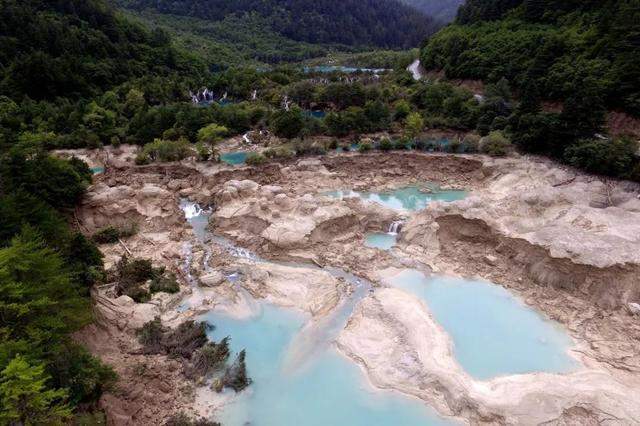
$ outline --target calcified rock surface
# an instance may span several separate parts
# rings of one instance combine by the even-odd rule
[[[176,296],[155,295],[149,304],[134,304],[126,297],[115,298],[107,288],[96,291],[97,326],[78,337],[119,371],[124,393],[107,395],[103,403],[113,423],[160,424],[179,409],[200,414],[212,414],[223,401],[212,401],[205,390],[187,382],[170,360],[136,355],[135,327],[158,314],[171,326],[211,309],[237,316],[252,316],[258,298],[302,310],[316,323],[333,311],[350,292],[349,284],[314,266],[335,266],[373,281],[378,288],[358,305],[337,343],[344,354],[360,364],[375,385],[419,397],[442,413],[468,423],[513,424],[559,424],[638,423],[640,402],[640,318],[632,310],[640,300],[640,189],[632,183],[603,181],[535,158],[497,159],[407,153],[372,153],[323,157],[268,164],[257,168],[188,163],[135,167],[123,164],[98,177],[77,217],[88,234],[106,225],[136,222],[141,232],[119,244],[101,246],[109,267],[123,254],[149,258],[179,275],[183,291]],[[573,351],[585,367],[568,375],[538,374],[510,376],[482,382],[471,379],[451,355],[451,340],[416,297],[385,285],[389,270],[405,267],[487,279],[506,287],[567,328],[577,344]],[[454,203],[433,203],[418,213],[393,211],[355,198],[339,200],[323,196],[324,191],[343,189],[377,191],[428,182],[471,191],[471,197]],[[223,243],[197,241],[178,207],[182,197],[213,207],[210,229],[270,260],[303,261],[303,268],[236,257]],[[405,219],[396,247],[389,252],[363,247],[366,232],[386,231],[392,220]],[[135,375],[134,368],[142,360],[153,363],[154,370],[172,368],[161,384],[150,376],[147,382]],[[171,404],[152,394],[166,395],[161,387],[170,387]],[[225,279],[232,272],[240,276],[235,286]],[[184,312],[174,308],[186,300],[191,308]],[[143,393],[138,387],[150,384]]]
[[[360,303],[338,340],[338,345],[343,352],[360,363],[365,368],[374,384],[380,387],[394,389],[423,399],[444,415],[462,417],[474,423],[527,424],[555,423],[566,416],[564,412],[576,407],[586,407],[594,418],[600,420],[608,419],[637,423],[640,419],[640,393],[636,384],[617,381],[604,369],[590,368],[567,374],[533,374],[506,376],[483,382],[474,380],[458,365],[453,354],[451,339],[437,323],[421,301],[399,289],[381,288]]]

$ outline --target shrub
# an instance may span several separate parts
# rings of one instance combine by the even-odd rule
[[[246,355],[245,350],[242,350],[239,354],[234,362],[225,372],[222,378],[223,387],[228,387],[232,389],[236,392],[240,392],[250,385],[252,381],[247,375],[245,359]]]
[[[123,294],[131,298],[137,303],[144,303],[148,302],[151,298],[151,294],[145,288],[140,285],[135,285],[126,289]]]
[[[212,152],[211,146],[206,143],[201,141],[199,141],[195,146],[197,156],[199,161],[207,161],[211,158]]]
[[[154,268],[149,259],[136,259],[129,261],[127,257],[123,257],[116,266],[116,276],[117,282],[116,289],[118,294],[124,294],[130,297],[135,301],[139,303],[144,303],[150,300],[151,294],[142,286],[149,280],[159,279],[165,272],[165,268]]]
[[[92,237],[93,241],[99,244],[109,244],[113,243],[118,242],[119,238],[124,238],[132,236],[137,233],[137,224],[132,223],[126,226],[120,227],[108,226],[97,231]]]
[[[332,139],[328,144],[326,149],[333,150],[337,149],[339,144],[337,139]]]
[[[93,241],[99,244],[108,244],[117,242],[120,236],[119,232],[116,228],[112,226],[107,227],[102,229],[96,232],[92,237]]]
[[[187,371],[187,375],[193,378],[200,377],[204,377],[211,373],[222,369],[230,356],[229,341],[229,337],[225,337],[220,343],[208,342],[194,353],[190,367]]]
[[[583,169],[591,173],[599,174],[618,177],[632,177],[632,171],[635,161],[635,156],[638,149],[638,145],[634,140],[623,138],[612,140],[585,140],[579,141],[565,150],[564,159],[572,165]]]
[[[178,292],[180,288],[176,278],[175,274],[171,273],[170,274],[157,277],[153,279],[150,285],[150,291],[152,294],[158,292],[163,292],[172,294]]]
[[[193,151],[190,143],[185,138],[181,138],[176,141],[156,139],[151,143],[145,145],[142,152],[143,154],[142,158],[147,158],[150,162],[159,161],[164,162],[179,161],[193,154]],[[138,165],[138,158],[136,158],[136,162]]]
[[[174,415],[168,419],[164,426],[221,426],[220,423],[208,420],[204,418],[194,420],[185,413],[181,412]]]
[[[382,151],[389,151],[393,148],[393,144],[391,140],[388,138],[383,138],[380,143],[379,148]]]
[[[394,142],[394,149],[399,150],[407,150],[412,148],[412,144],[410,140],[405,137],[403,137]]]
[[[153,320],[146,323],[137,331],[138,340],[141,345],[142,343],[144,353],[149,354],[157,354],[162,353],[163,350],[162,341],[165,330],[162,325],[160,317],[156,316]]]
[[[466,153],[476,153],[479,151],[479,147],[481,138],[478,134],[470,133],[466,135],[462,141],[462,151]]]
[[[458,153],[463,152],[463,147],[462,143],[459,139],[455,139],[450,141],[450,143],[448,147],[448,152],[454,153]]]
[[[482,152],[491,156],[498,157],[504,156],[508,154],[512,147],[511,142],[499,131],[493,131],[489,135],[482,139],[481,144],[481,150]]]
[[[249,153],[246,160],[246,164],[252,166],[257,166],[262,164],[266,162],[267,158],[263,155],[259,153],[254,152],[250,152],[252,153]]]
[[[301,141],[294,144],[294,149],[297,156],[314,155],[323,155],[327,153],[324,147],[318,144],[308,141]]]
[[[150,163],[151,161],[150,156],[145,153],[142,150],[140,153],[139,151],[135,158],[135,164],[138,165],[146,165]]]
[[[371,144],[368,142],[361,142],[358,146],[358,150],[359,152],[364,153],[370,151],[372,148]]]
[[[277,158],[286,159],[295,157],[296,153],[292,148],[287,145],[284,145],[273,148],[270,148],[265,151],[264,154],[267,158],[273,159]]]

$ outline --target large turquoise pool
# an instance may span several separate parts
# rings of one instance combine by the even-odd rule
[[[478,379],[488,379],[498,376],[523,373],[542,372],[560,373],[569,371],[577,367],[576,361],[567,354],[572,343],[570,338],[557,323],[548,320],[516,298],[502,287],[487,282],[439,276],[427,277],[419,271],[408,269],[391,279],[393,285],[414,294],[424,300],[436,319],[453,338],[455,355],[462,366],[469,374]]]
[[[348,197],[359,197],[363,199],[372,201],[392,209],[414,211],[424,209],[431,201],[441,201],[450,202],[464,199],[467,195],[467,191],[455,190],[444,190],[434,187],[427,191],[422,190],[416,186],[409,186],[386,192],[358,192],[350,190],[340,190],[328,192],[325,195],[340,199]]]
[[[210,334],[216,341],[230,334],[232,349],[236,351],[246,348],[248,372],[255,382],[233,402],[226,407],[218,418],[225,426],[242,426],[248,424],[259,426],[321,426],[338,425],[361,426],[422,426],[452,424],[440,418],[426,405],[421,401],[393,392],[376,390],[368,383],[364,374],[354,363],[340,355],[332,345],[319,345],[302,366],[291,365],[285,361],[297,334],[305,323],[306,317],[294,311],[264,304],[259,317],[243,320],[234,319],[212,313],[207,314],[204,318],[216,327]]]

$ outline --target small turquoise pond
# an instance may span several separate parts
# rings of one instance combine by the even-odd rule
[[[407,210],[414,211],[424,209],[429,202],[434,201],[441,201],[450,202],[464,199],[467,195],[467,191],[453,190],[443,190],[436,188],[432,189],[431,192],[422,192],[418,186],[410,186],[383,193],[375,193],[337,190],[326,193],[325,195],[340,199],[348,197],[357,197],[375,202],[389,208],[399,210]]]
[[[346,73],[367,72],[377,74],[388,70],[381,68],[362,68],[343,66],[328,66],[308,66],[303,68],[304,72],[316,72],[321,73],[342,72]]]
[[[94,167],[90,169],[93,174],[98,174],[106,172],[104,167]]]
[[[287,371],[283,361],[295,336],[304,325],[305,317],[295,311],[263,304],[261,314],[256,318],[239,320],[212,313],[206,314],[203,318],[216,326],[209,336],[217,341],[230,334],[232,351],[246,349],[248,373],[253,380],[252,385],[237,397],[234,403],[228,405],[216,419],[226,426],[243,426],[249,424],[259,426],[319,426],[338,425],[361,426],[387,426],[391,425],[414,426],[434,426],[452,424],[440,418],[425,404],[418,400],[393,392],[376,390],[368,384],[364,375],[354,363],[343,357],[331,346],[327,345],[315,350],[312,358],[299,367]]]
[[[570,337],[562,330],[559,324],[548,320],[513,296],[502,287],[486,282],[438,276],[428,277],[418,271],[409,269],[402,272],[391,280],[393,285],[416,295],[425,301],[436,319],[453,338],[455,355],[462,367],[473,377],[483,380],[504,375],[539,372],[562,373],[577,368],[577,363],[568,354],[567,350],[572,344]]]
[[[384,250],[389,250],[396,244],[397,234],[385,233],[372,233],[365,236],[365,246],[373,248],[378,248]]]
[[[231,165],[239,165],[245,163],[248,155],[248,153],[243,151],[239,151],[237,152],[233,152],[222,154],[220,158],[221,161]]]

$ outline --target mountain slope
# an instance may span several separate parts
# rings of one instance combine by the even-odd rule
[[[271,25],[273,30],[291,39],[310,43],[341,44],[355,46],[372,46],[390,48],[415,47],[427,36],[433,33],[439,24],[431,18],[395,0],[237,0],[232,2],[225,0],[118,0],[121,6],[139,11],[146,9],[153,9],[161,13],[195,17],[212,21],[219,21],[233,15],[243,18],[246,13],[254,12],[265,18]]]
[[[429,69],[444,70],[449,78],[476,79],[496,81],[504,77],[525,97],[563,102],[572,101],[589,104],[593,110],[604,107],[621,110],[640,116],[640,0],[470,0],[461,8],[456,24],[446,28],[430,39],[421,54],[422,64]]]
[[[454,20],[461,5],[464,4],[465,0],[402,0],[403,3],[414,8],[431,17],[444,23],[448,23]]]
[[[165,76],[173,74],[198,78],[206,73],[204,63],[180,50],[173,47],[167,34],[160,31],[151,32],[117,15],[113,9],[102,0],[2,0],[0,11],[0,92],[17,99],[25,95],[33,99],[52,99],[58,97],[74,98],[92,96],[130,79],[145,76]]]

